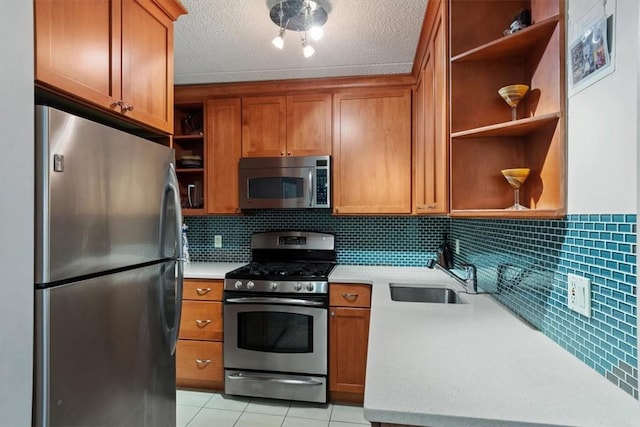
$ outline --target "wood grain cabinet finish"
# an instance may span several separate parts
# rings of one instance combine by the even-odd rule
[[[242,99],[242,157],[270,157],[293,156],[324,155],[331,154],[331,94],[304,94],[303,95],[246,97]]]
[[[481,1],[449,0],[450,25],[451,205],[451,216],[466,217],[558,217],[564,215],[566,210],[565,70],[564,35],[564,0],[540,0],[518,1],[486,0]],[[501,174],[502,169],[528,167],[531,171],[520,191],[520,202],[530,210],[504,210],[514,203],[512,189]],[[517,107],[517,120],[511,120],[511,109],[498,94],[499,88],[513,84],[526,84],[530,89]],[[532,25],[511,35],[503,36],[502,32],[521,8],[531,9]]]
[[[385,89],[383,90],[367,90],[334,94],[333,190],[334,214],[410,214],[412,210],[412,168],[411,89]]]
[[[224,386],[223,381],[223,349],[222,298],[223,280],[185,279],[183,287],[183,295],[182,316],[177,347],[176,372],[177,386],[222,390]]]
[[[331,401],[357,402],[362,403],[364,396],[364,392],[370,313],[370,285],[362,284],[339,284],[331,283],[330,288],[329,353],[329,389]]]
[[[173,21],[186,12],[180,3],[173,0],[35,0],[35,38],[36,54],[35,79],[39,85],[168,134],[173,133]]]
[[[207,202],[207,213],[212,214],[234,214],[239,213],[238,188],[238,162],[242,154],[241,115],[241,99],[230,98],[232,99],[211,99],[206,102],[206,132],[207,156],[206,160],[207,174],[206,196]]]
[[[434,22],[425,24],[430,27],[422,69],[419,73],[415,93],[414,106],[415,104],[414,123],[415,136],[413,149],[414,165],[414,189],[413,208],[415,214],[443,214],[449,211],[448,163],[449,159],[448,116],[447,112],[448,108],[446,89],[447,85],[446,16],[446,1],[438,1]],[[426,20],[432,16],[427,14]]]

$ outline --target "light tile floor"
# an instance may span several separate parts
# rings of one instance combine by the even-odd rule
[[[362,406],[356,406],[333,404],[319,404],[267,399],[230,396],[220,393],[185,390],[177,390],[177,427],[318,427],[356,427],[371,424],[364,418]]]

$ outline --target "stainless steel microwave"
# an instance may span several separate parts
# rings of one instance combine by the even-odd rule
[[[331,156],[305,156],[303,157],[267,157],[241,158],[239,162],[239,204],[241,209],[281,208],[331,208]]]

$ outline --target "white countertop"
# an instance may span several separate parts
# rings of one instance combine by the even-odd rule
[[[226,273],[247,264],[248,263],[234,263],[212,262],[192,262],[184,265],[184,278],[220,279],[223,279]]]
[[[463,288],[440,271],[421,268],[338,266],[329,277],[332,282],[363,282],[372,284],[372,304],[364,405],[365,417],[371,421],[433,427],[555,425],[578,426],[640,426],[640,403],[614,385],[538,331],[532,328],[487,295],[461,295],[469,304],[431,304],[391,301],[388,282],[413,283],[447,283],[458,290]]]
[[[365,417],[370,421],[433,427],[554,425],[559,426],[640,427],[640,403],[628,395],[538,331],[529,326],[487,295],[461,295],[468,304],[430,304],[391,301],[388,286],[390,282],[403,283],[446,284],[457,289],[462,289],[456,282],[440,271],[414,267],[337,266],[329,277],[331,282],[372,283],[372,303],[364,405]],[[185,270],[185,277],[218,279],[243,263],[190,263]]]

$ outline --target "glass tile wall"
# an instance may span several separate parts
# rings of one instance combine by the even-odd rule
[[[559,220],[484,220],[394,216],[385,217],[347,216],[333,216],[329,210],[263,210],[253,215],[186,217],[192,261],[246,262],[250,260],[250,236],[255,232],[288,229],[297,229],[335,233],[339,264],[367,265],[424,266],[428,258],[435,256],[443,232],[450,232],[453,248],[455,239],[460,239],[460,253],[455,256],[457,262],[471,262],[477,265],[480,289],[493,293],[494,298],[629,394],[638,399],[636,267],[636,215],[571,215]],[[592,281],[592,317],[588,318],[566,309],[567,277],[569,273],[585,276]],[[214,248],[214,235],[222,236],[223,248]]]
[[[561,220],[470,220],[455,219],[451,221],[452,239],[460,239],[460,253],[456,261],[472,262],[478,266],[479,287],[493,294],[494,298],[629,394],[638,399],[636,267],[636,215],[571,215]],[[590,319],[567,309],[567,275],[570,273],[591,279],[592,313]]]

